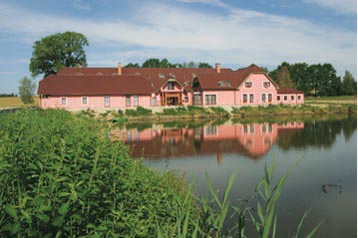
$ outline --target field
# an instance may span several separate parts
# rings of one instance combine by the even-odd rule
[[[357,104],[357,97],[355,96],[334,96],[332,97],[306,97],[305,100],[305,104]]]
[[[22,107],[26,105],[21,102],[21,98],[19,97],[0,97],[0,108],[13,108]],[[39,102],[39,100],[38,96],[35,96],[34,99],[34,103],[29,105],[30,106],[37,106]]]

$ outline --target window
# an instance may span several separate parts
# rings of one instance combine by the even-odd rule
[[[250,94],[250,103],[254,103],[254,94]]]
[[[273,131],[272,124],[269,124],[268,129],[269,132],[271,133]]]
[[[62,105],[66,105],[67,103],[67,98],[66,97],[62,97],[61,99],[61,103]]]
[[[133,106],[138,106],[138,95],[134,95],[133,98]]]
[[[262,96],[262,102],[266,102],[266,94],[265,94],[260,95]]]
[[[174,90],[174,82],[168,82],[167,87],[168,90]]]
[[[287,100],[287,96],[284,96],[284,100],[286,101]]]
[[[162,73],[159,73],[159,78],[164,78],[166,76]]]
[[[243,125],[243,130],[244,134],[247,134],[248,132],[248,125]]]
[[[215,105],[216,103],[216,95],[205,95],[205,104],[208,105]]]
[[[299,94],[298,96],[298,100],[301,100],[301,96]]]
[[[108,96],[104,96],[104,105],[105,107],[109,107],[110,105],[110,97]]]
[[[201,95],[199,94],[195,94],[194,97],[194,105],[201,105],[202,103]]]
[[[156,106],[157,105],[157,101],[156,98],[152,98],[152,106]]]
[[[254,133],[255,132],[254,125],[252,124],[250,124],[250,133]]]
[[[126,95],[126,107],[130,107],[131,105],[131,100],[130,95]]]
[[[183,101],[184,102],[188,102],[189,100],[188,96],[184,96]]]
[[[206,129],[206,134],[209,135],[216,135],[217,133],[217,127],[215,126],[207,126]]]
[[[247,94],[243,94],[243,102],[246,103],[247,103]]]
[[[252,82],[245,82],[245,87],[247,88],[251,88],[252,86]]]
[[[292,100],[294,100],[294,96],[292,94],[291,99]]]
[[[127,142],[129,142],[131,141],[131,131],[127,131],[127,140],[126,138]]]
[[[220,81],[218,82],[218,86],[223,87],[231,87],[232,86],[230,81],[226,81],[228,80],[224,81]]]
[[[83,105],[87,105],[88,102],[87,97],[82,97],[82,103]]]
[[[268,94],[268,102],[272,102],[272,94]]]
[[[263,85],[264,88],[269,88],[270,86],[270,82],[264,82]]]
[[[267,131],[267,129],[266,124],[262,124],[262,133],[266,133]]]
[[[280,101],[280,96],[277,96],[277,101]]]

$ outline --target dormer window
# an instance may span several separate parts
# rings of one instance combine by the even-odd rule
[[[270,86],[270,82],[264,82],[263,85],[264,88],[269,88]]]
[[[168,82],[167,87],[168,90],[174,90],[174,82]]]
[[[220,81],[218,82],[218,86],[223,87],[231,87],[231,82],[226,80],[227,81]]]
[[[162,73],[159,73],[159,78],[164,78],[166,76]]]
[[[245,87],[247,88],[251,88],[252,86],[252,82],[245,82]]]

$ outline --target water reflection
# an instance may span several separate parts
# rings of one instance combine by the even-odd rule
[[[152,128],[141,130],[136,129],[120,130],[113,130],[110,137],[119,139],[123,141],[132,148],[132,155],[135,157],[142,157],[151,159],[158,158],[165,158],[185,156],[192,156],[210,154],[216,155],[218,164],[222,164],[222,154],[229,153],[237,153],[253,159],[258,159],[268,153],[272,145],[276,143],[277,139],[280,134],[291,134],[297,131],[304,129],[305,126],[303,122],[287,122],[283,123],[258,123],[242,124],[206,125],[201,127],[191,128],[184,127],[182,128],[165,128],[160,125],[156,125]]]

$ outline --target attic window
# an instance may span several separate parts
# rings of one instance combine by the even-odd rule
[[[169,77],[176,78],[175,74],[171,73],[169,75],[171,76]]]
[[[78,71],[77,75],[85,75],[83,73],[79,72]]]
[[[162,73],[159,73],[159,78],[164,78],[166,76]]]
[[[264,82],[263,85],[264,88],[269,88],[270,86],[270,82]]]
[[[232,86],[231,82],[226,80],[227,81],[220,81],[218,82],[218,86],[223,87],[231,87]]]
[[[252,82],[245,82],[245,87],[247,88],[251,88],[252,86]]]
[[[103,73],[101,72],[99,72],[95,75],[103,75]]]

